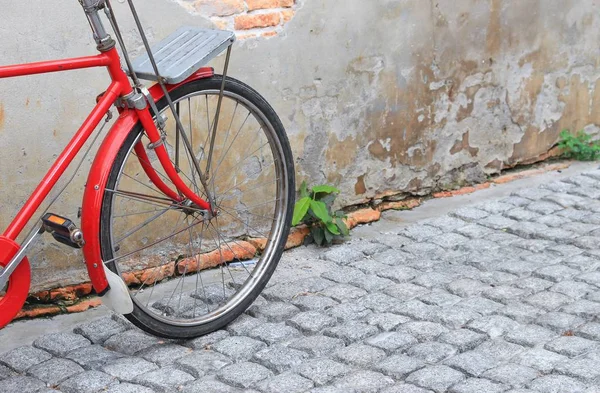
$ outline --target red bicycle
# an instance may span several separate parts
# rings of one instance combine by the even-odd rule
[[[55,72],[92,67],[107,67],[111,84],[97,99],[97,104],[0,238],[0,328],[9,323],[26,301],[30,284],[30,266],[25,252],[38,236],[48,231],[58,241],[70,247],[82,248],[91,283],[106,305],[122,314],[139,327],[155,335],[172,338],[187,338],[209,333],[231,322],[248,307],[263,289],[279,261],[289,232],[294,194],[294,174],[292,154],[284,129],[276,113],[263,97],[244,83],[226,76],[234,36],[232,32],[183,27],[150,49],[132,0],[127,1],[147,52],[133,62],[129,57],[109,0],[79,0],[91,27],[99,55],[0,67],[0,78]],[[19,245],[16,240],[87,140],[93,135],[98,138],[104,126],[111,122],[111,126],[94,159],[84,191],[80,227],[74,221],[45,210],[34,227]],[[217,75],[204,65],[227,48],[223,75]],[[102,10],[110,23],[126,66],[124,71],[115,40],[107,33],[101,19]],[[114,104],[119,115],[113,122],[110,109]],[[148,90],[140,79],[156,81]]]

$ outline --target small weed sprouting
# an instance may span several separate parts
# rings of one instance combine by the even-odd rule
[[[293,215],[292,225],[294,226],[302,222],[309,227],[314,242],[319,246],[331,244],[334,239],[347,236],[349,235],[349,230],[344,221],[345,216],[342,211],[337,211],[332,214],[332,205],[340,191],[335,187],[327,185],[318,185],[309,190],[305,182],[303,182],[300,189],[300,199],[296,202]]]
[[[582,130],[575,135],[571,134],[568,130],[563,130],[560,134],[560,139],[558,146],[563,152],[563,156],[567,158],[571,158],[582,161],[589,161],[596,160],[600,154],[600,142],[596,141],[592,142],[591,140],[592,136],[586,133]]]

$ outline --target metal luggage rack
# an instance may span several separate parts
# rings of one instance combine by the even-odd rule
[[[160,75],[167,84],[175,84],[181,82],[205,65],[234,43],[236,35],[230,31],[207,29],[185,26],[180,28],[164,39],[150,48]],[[159,81],[154,69],[149,54],[145,53],[137,58],[132,62],[132,68],[138,78],[151,81]]]

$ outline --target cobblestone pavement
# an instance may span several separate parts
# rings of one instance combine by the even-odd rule
[[[38,337],[32,346],[20,347],[0,355],[0,392],[140,392],[238,392],[333,393],[370,392],[393,393],[450,392],[454,393],[535,392],[552,393],[600,392],[600,178],[600,170],[516,192],[512,196],[462,208],[445,215],[393,231],[380,231],[374,240],[359,239],[324,250],[306,246],[287,253],[269,286],[248,312],[224,330],[188,342],[167,341],[145,335],[118,316],[109,316],[87,322],[69,331]],[[372,232],[385,225],[373,224]]]

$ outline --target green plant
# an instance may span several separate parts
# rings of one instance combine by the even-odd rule
[[[342,211],[337,211],[332,214],[332,205],[340,191],[335,187],[327,185],[318,185],[309,190],[305,182],[303,182],[300,189],[300,199],[296,202],[293,215],[292,225],[294,226],[302,222],[309,227],[314,242],[319,245],[329,244],[336,238],[348,236],[349,232],[348,228],[344,221],[345,216]]]
[[[563,130],[560,134],[561,139],[558,144],[558,147],[563,150],[563,155],[568,158],[572,158],[583,161],[588,161],[595,160],[600,153],[600,143],[596,141],[594,142],[591,141],[592,136],[586,133],[582,130],[575,135],[571,134],[568,130]]]

